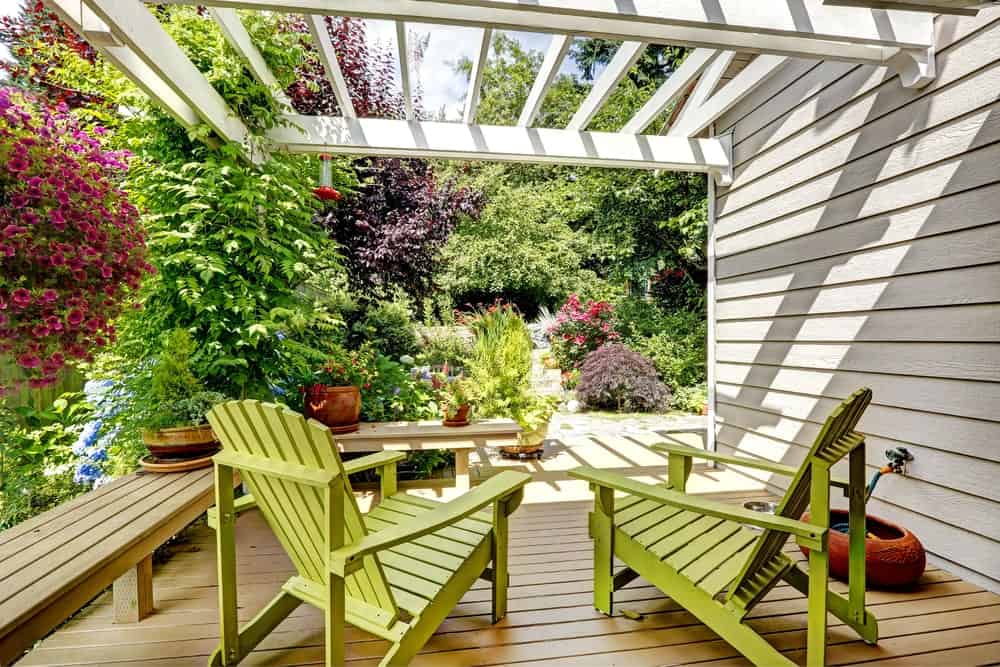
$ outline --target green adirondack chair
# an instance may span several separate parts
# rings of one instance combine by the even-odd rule
[[[381,665],[407,665],[477,578],[485,578],[493,583],[493,622],[506,615],[508,516],[518,507],[529,475],[506,470],[461,497],[445,504],[397,492],[395,464],[406,455],[399,452],[381,452],[343,464],[328,428],[284,407],[246,400],[228,402],[215,407],[207,416],[224,449],[215,456],[216,506],[209,513],[209,523],[216,529],[221,641],[209,665],[233,665],[239,662],[303,601],[325,612],[326,666],[345,664],[344,626],[347,622],[393,644]],[[297,570],[272,601],[240,630],[237,625],[237,579],[234,535],[236,514],[257,506]],[[380,468],[381,503],[365,516],[359,512],[347,474]],[[238,470],[251,495],[234,500],[232,477]]]
[[[668,487],[648,485],[617,474],[586,467],[569,471],[572,476],[589,481],[595,492],[595,508],[589,518],[594,547],[595,608],[610,616],[614,592],[640,575],[659,588],[757,665],[795,665],[743,621],[746,615],[782,578],[808,596],[807,665],[825,665],[827,612],[834,614],[872,645],[877,641],[877,621],[865,608],[864,437],[853,430],[871,399],[871,390],[861,388],[830,414],[800,468],[718,454],[689,447],[659,443],[651,446],[668,454]],[[773,516],[684,493],[693,458],[714,460],[734,465],[757,468],[792,478],[784,497]],[[829,526],[830,486],[842,487],[849,498],[850,561],[848,597],[829,591],[827,539]],[[808,572],[803,571],[782,550],[790,535],[809,549]],[[849,481],[831,478],[830,467],[848,455]],[[617,573],[613,571],[615,556],[627,566]],[[808,523],[799,519],[808,506],[811,511]],[[748,531],[743,525],[757,526],[763,532]]]

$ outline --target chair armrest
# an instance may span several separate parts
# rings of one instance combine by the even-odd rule
[[[579,467],[569,471],[570,476],[587,481],[598,486],[611,489],[701,514],[729,520],[795,535],[800,543],[811,548],[823,550],[827,529],[813,524],[790,518],[765,514],[704,498],[695,497],[684,493],[636,481],[616,473],[587,467]]]
[[[359,458],[344,462],[343,466],[347,474],[352,474],[389,465],[394,465],[406,458],[406,453],[399,451],[382,451]]]
[[[439,530],[471,515],[495,502],[517,494],[530,479],[530,475],[511,471],[505,471],[490,478],[471,491],[458,498],[413,518],[404,523],[366,536],[356,543],[333,551],[328,559],[331,573],[342,577],[361,565],[361,557],[381,551]]]
[[[673,455],[710,460],[737,466],[754,468],[794,478],[799,468],[765,460],[733,456],[699,449],[692,447],[661,442],[649,444],[652,449]],[[831,477],[831,486],[847,489],[849,485],[847,480]]]
[[[251,494],[246,494],[234,500],[234,514],[238,517],[241,513],[257,507],[256,501]],[[218,511],[216,506],[212,506],[207,511],[207,524],[210,528],[217,529]]]

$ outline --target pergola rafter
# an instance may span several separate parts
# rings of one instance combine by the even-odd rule
[[[933,17],[928,13],[833,6],[821,0],[715,0],[711,8],[701,0],[629,0],[399,0],[171,0],[175,3],[209,6],[210,14],[252,75],[274,91],[276,101],[287,108],[288,100],[241,20],[238,10],[263,10],[303,14],[342,114],[336,117],[285,116],[292,126],[273,129],[268,136],[278,150],[514,161],[708,172],[725,184],[731,168],[727,138],[698,138],[717,118],[780,68],[789,57],[872,63],[896,68],[906,86],[924,85],[933,75]],[[140,0],[44,0],[152,98],[188,128],[204,122],[223,140],[246,143],[248,129]],[[405,120],[358,118],[328,28],[327,17],[340,15],[393,20],[396,29]],[[407,22],[473,26],[482,30],[460,124],[416,120],[413,73],[408,48]],[[481,125],[474,123],[494,31],[509,28],[549,34],[552,40],[515,127]],[[574,38],[582,36],[622,40],[621,46],[564,129],[532,128]],[[697,47],[619,132],[584,132],[650,43]],[[677,109],[667,137],[639,134],[693,86],[689,100]],[[725,86],[717,85],[736,53],[759,54]]]
[[[521,127],[528,127],[533,123],[541,107],[549,88],[555,79],[559,69],[571,45],[572,36],[554,33],[538,73],[517,123]]]
[[[249,69],[256,79],[273,90],[273,94],[277,102],[281,105],[290,108],[290,102],[245,28],[236,10],[230,8],[214,7],[208,9],[209,13],[218,25],[224,36],[232,47],[245,61]]]
[[[826,6],[819,0],[715,0],[718,10],[708,10],[702,0],[633,0],[627,4],[611,0],[538,0],[529,3],[513,0],[292,0],[171,0],[175,3],[235,7],[293,13],[322,13],[423,23],[483,27],[561,34],[692,47],[704,47],[753,53],[771,53],[806,58],[882,64],[901,50],[924,51],[933,45],[933,17],[925,13]]]
[[[325,71],[342,114],[346,118],[355,118],[356,114],[347,84],[339,64],[335,49],[327,29],[325,16],[317,14],[311,14],[306,17],[308,25]]]
[[[407,120],[413,120],[415,117],[411,74],[407,41],[407,31],[405,22],[401,21],[396,21],[395,26],[400,67],[401,88],[404,106],[404,112]]]

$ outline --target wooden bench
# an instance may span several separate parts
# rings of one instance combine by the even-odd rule
[[[114,622],[137,622],[153,611],[152,580],[152,552],[207,510],[214,502],[213,469],[209,468],[190,472],[167,474],[138,472],[119,479],[0,533],[0,665],[9,665],[36,642],[113,583]]]
[[[374,452],[386,450],[422,450],[449,449],[455,451],[455,484],[458,489],[465,491],[470,490],[469,453],[476,448],[516,445],[521,427],[511,419],[487,419],[475,421],[464,427],[446,427],[439,421],[362,423],[359,430],[353,433],[333,435],[342,452]]]

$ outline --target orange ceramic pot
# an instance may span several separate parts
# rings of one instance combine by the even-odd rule
[[[883,519],[866,515],[867,533],[873,536],[865,538],[866,568],[866,584],[880,587],[904,587],[914,584],[921,577],[926,565],[926,557],[924,549],[918,538],[906,529]],[[831,528],[828,539],[829,565],[831,575],[843,581],[848,581],[849,539],[847,534]],[[830,510],[831,525],[847,524],[849,513],[843,510]],[[809,521],[809,513],[802,516],[803,521]],[[802,546],[801,551],[807,555],[810,551]]]
[[[455,427],[469,425],[469,420],[470,404],[461,404],[453,414],[446,413],[442,422],[444,426]]]
[[[360,389],[354,386],[342,387],[337,387],[322,385],[313,385],[305,388],[305,417],[316,419],[328,427],[335,433],[350,433],[358,430],[361,405]]]

